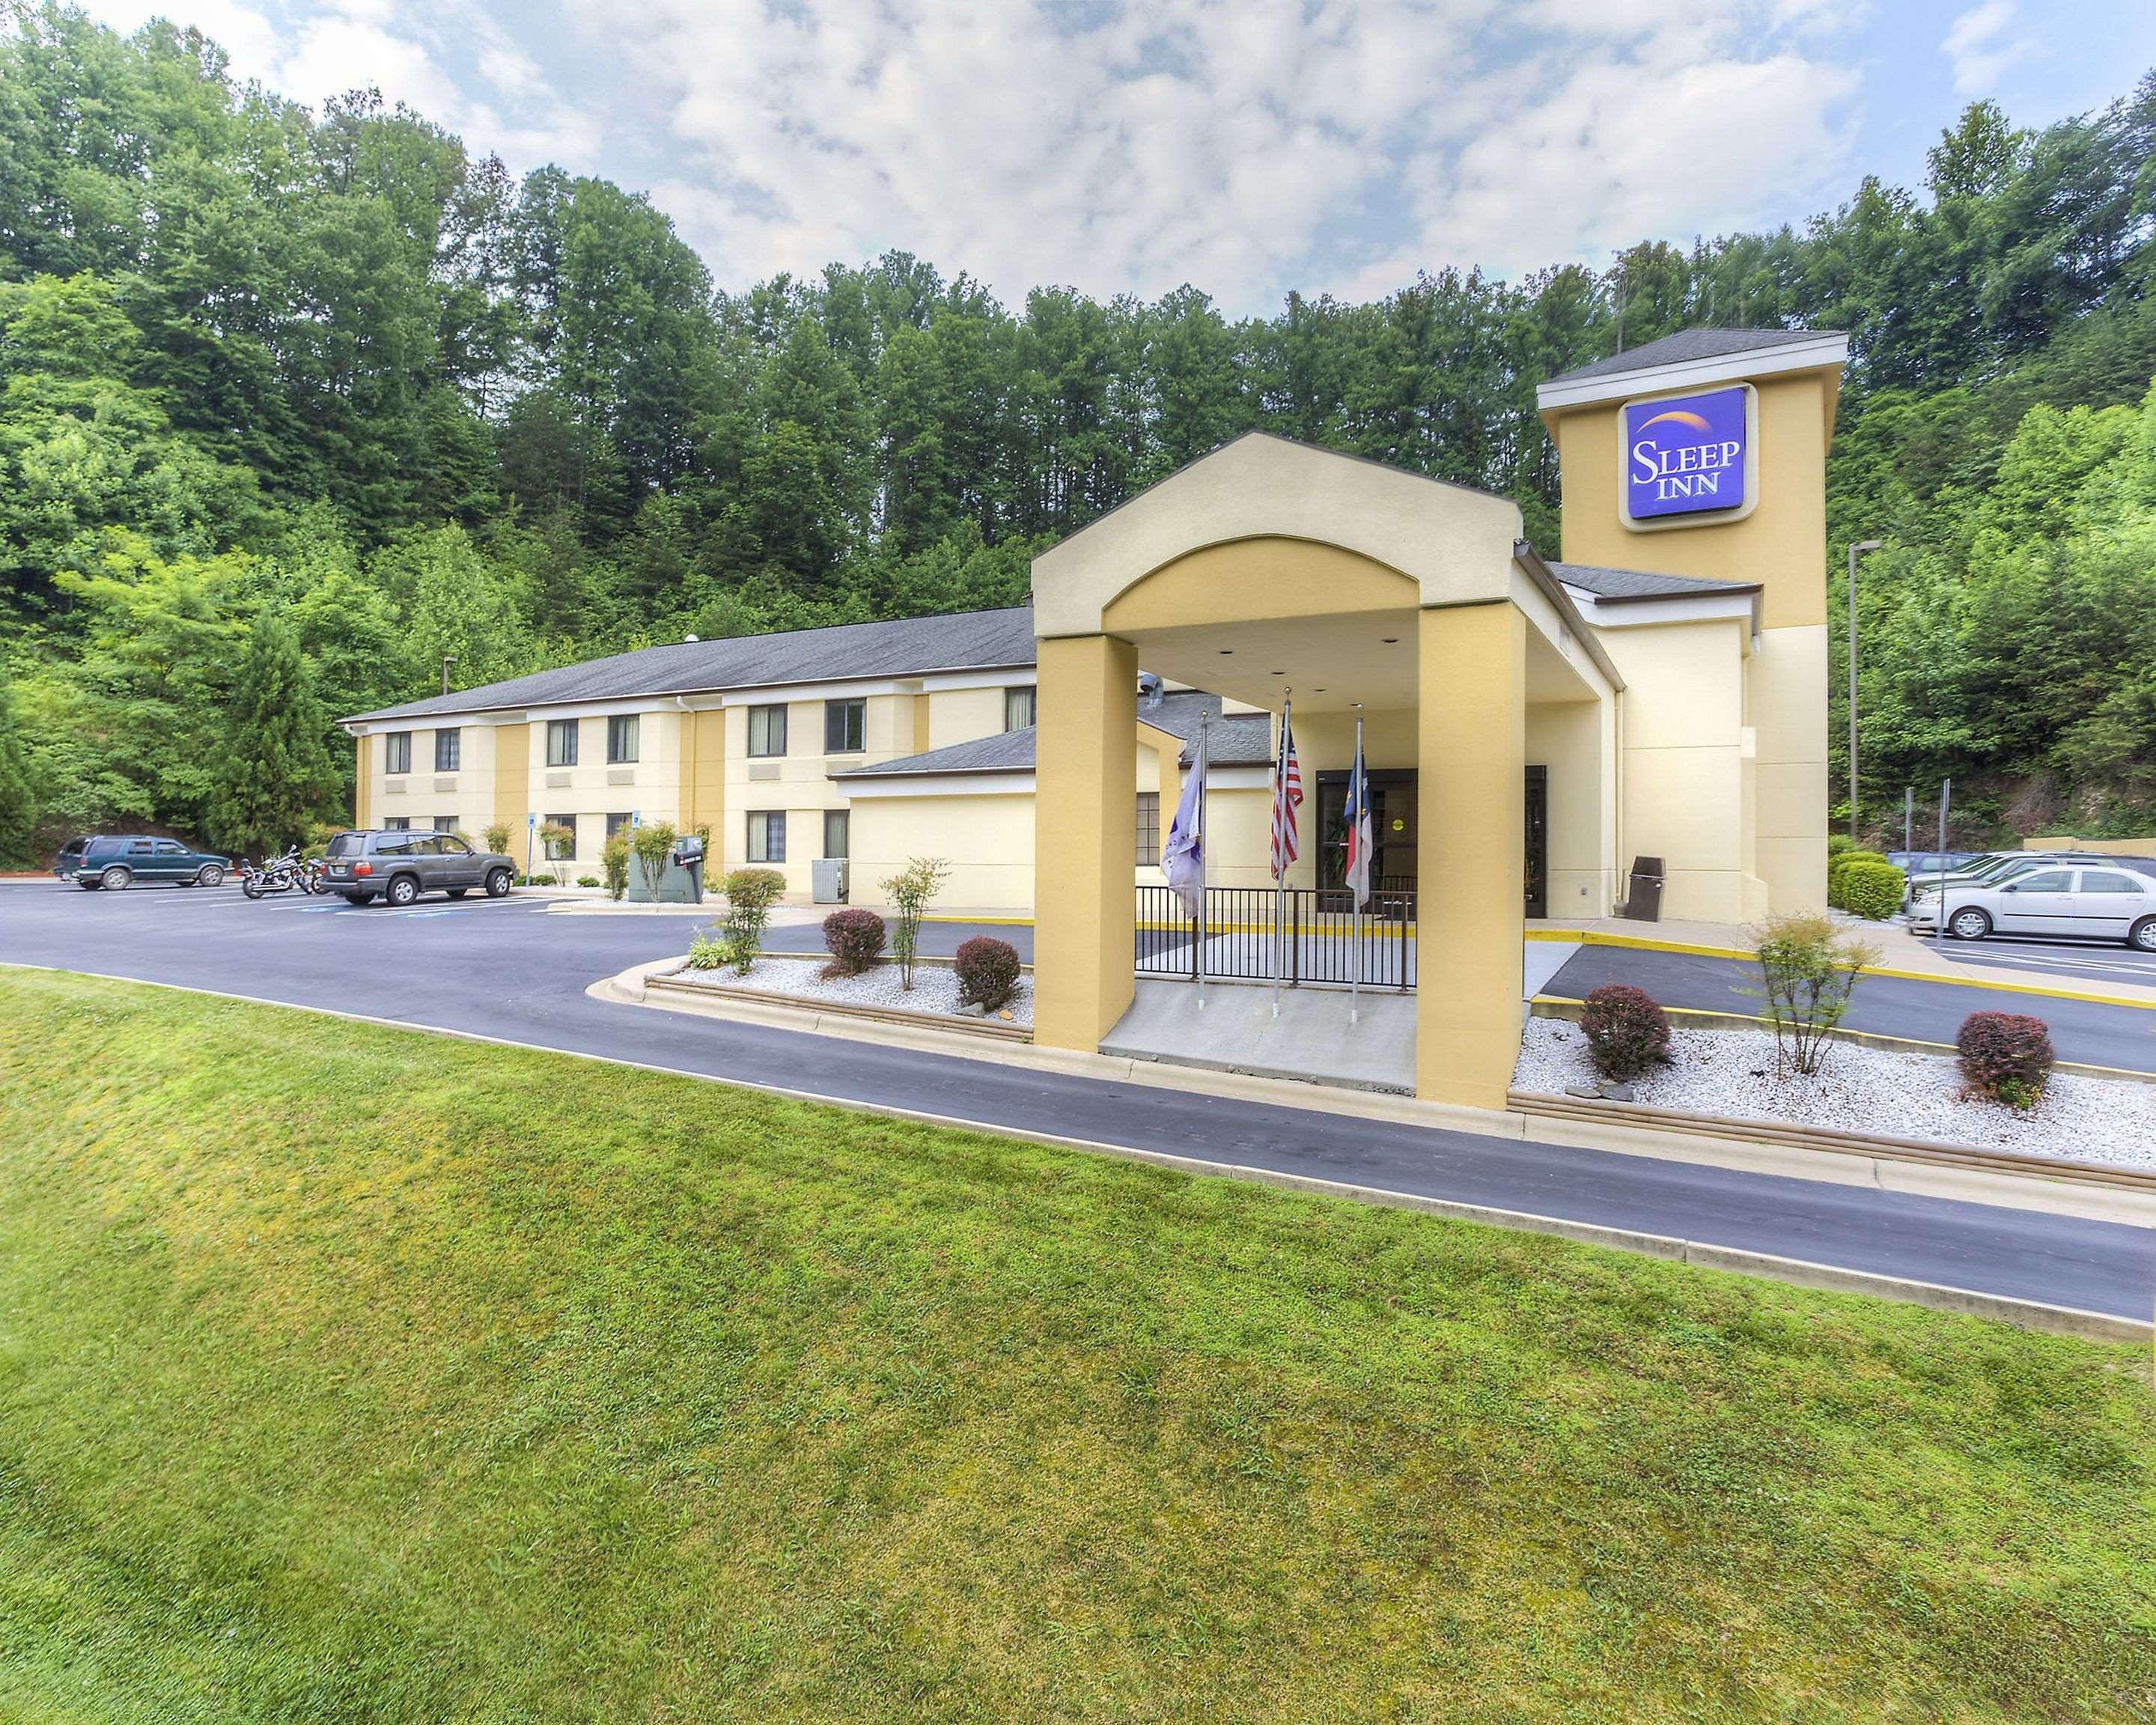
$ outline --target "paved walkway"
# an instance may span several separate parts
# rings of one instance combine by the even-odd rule
[[[896,1047],[608,1004],[584,994],[591,980],[680,951],[680,927],[666,918],[562,916],[521,897],[453,906],[429,900],[406,911],[290,897],[249,904],[236,892],[144,889],[112,896],[43,885],[0,886],[0,960],[180,984],[454,1030],[998,1127],[1150,1150],[1238,1168],[1358,1185],[1653,1234],[2144,1320],[2156,1301],[2156,1230],[1885,1190],[1445,1130],[1033,1070]]]

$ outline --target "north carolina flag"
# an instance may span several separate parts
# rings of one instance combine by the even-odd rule
[[[1358,908],[1366,906],[1370,898],[1370,872],[1373,844],[1373,825],[1359,735],[1344,814],[1346,827],[1345,882]]]

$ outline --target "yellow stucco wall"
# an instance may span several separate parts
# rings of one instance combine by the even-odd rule
[[[1174,559],[1116,598],[1103,611],[1104,629],[1132,637],[1147,631],[1203,625],[1229,614],[1239,622],[1402,608],[1417,603],[1414,585],[1399,572],[1338,547],[1281,538],[1256,538],[1209,546]]]
[[[1611,708],[1603,702],[1532,702],[1526,712],[1526,762],[1547,768],[1548,912],[1553,917],[1603,916],[1611,908],[1614,841],[1609,817],[1613,765],[1604,744],[1614,738],[1614,729],[1604,723]]]
[[[1502,1109],[1520,1045],[1522,970],[1523,783],[1526,759],[1526,620],[1510,602],[1425,610],[1419,617],[1420,836],[1418,905],[1417,1093],[1425,1098],[1486,1109]]]
[[[1747,766],[1732,773],[1717,767],[1701,782],[1694,804],[1711,795],[1727,798],[1727,809],[1712,824],[1742,834],[1743,879],[1708,888],[1703,880],[1687,883],[1681,911],[1665,902],[1665,913],[1745,919],[1770,909],[1816,907],[1825,902],[1827,773],[1825,466],[1839,380],[1831,367],[1804,372],[1727,380],[1751,382],[1758,393],[1758,506],[1742,520],[1645,531],[1626,528],[1619,511],[1620,402],[1612,401],[1546,413],[1563,465],[1563,555],[1569,561],[1761,584],[1760,632],[1745,671],[1750,704],[1748,739],[1730,742]],[[1703,816],[1652,775],[1635,791],[1628,775],[1626,817],[1645,813],[1664,845],[1673,834],[1699,829]],[[1636,632],[1612,629],[1603,639],[1623,667],[1620,644]],[[1686,856],[1707,875],[1724,873],[1719,859]],[[1625,841],[1630,852],[1654,854],[1657,848],[1636,833]]]
[[[1039,730],[1036,822],[1035,1040],[1045,1045],[1092,1050],[1127,1009],[1133,995],[1134,900],[1130,884],[1136,788],[1137,655],[1132,644],[1104,635],[1041,641],[1038,683],[1041,711],[1050,721]]]
[[[850,903],[884,910],[888,899],[879,885],[917,856],[941,857],[952,865],[938,901],[942,906],[1003,911],[1030,910],[1034,901],[1035,814],[1031,792],[1008,794],[955,793],[855,798],[850,819]]]
[[[1625,852],[1616,866],[1625,870],[1637,855],[1661,856],[1667,869],[1661,913],[1666,917],[1738,922],[1748,917],[1747,880],[1753,870],[1753,840],[1746,822],[1747,740],[1743,624],[1725,620],[1628,628],[1605,632],[1604,644],[1625,679],[1622,768]]]

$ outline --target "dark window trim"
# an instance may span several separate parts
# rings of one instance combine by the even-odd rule
[[[790,738],[787,705],[782,702],[755,705],[747,708],[747,756],[751,758],[783,758],[788,754]],[[778,747],[758,748],[756,745],[757,717],[760,715],[777,714]],[[767,732],[771,721],[767,718]],[[767,734],[767,744],[771,741]]]

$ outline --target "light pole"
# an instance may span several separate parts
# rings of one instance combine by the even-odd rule
[[[1858,806],[1857,594],[1857,564],[1859,557],[1882,548],[1883,541],[1871,540],[1851,542],[1847,549],[1848,713],[1848,752],[1850,836],[1853,843],[1858,836],[1859,810]]]
[[[458,655],[451,654],[442,656],[442,680],[441,693],[445,698],[450,692],[450,669],[457,661]]]

